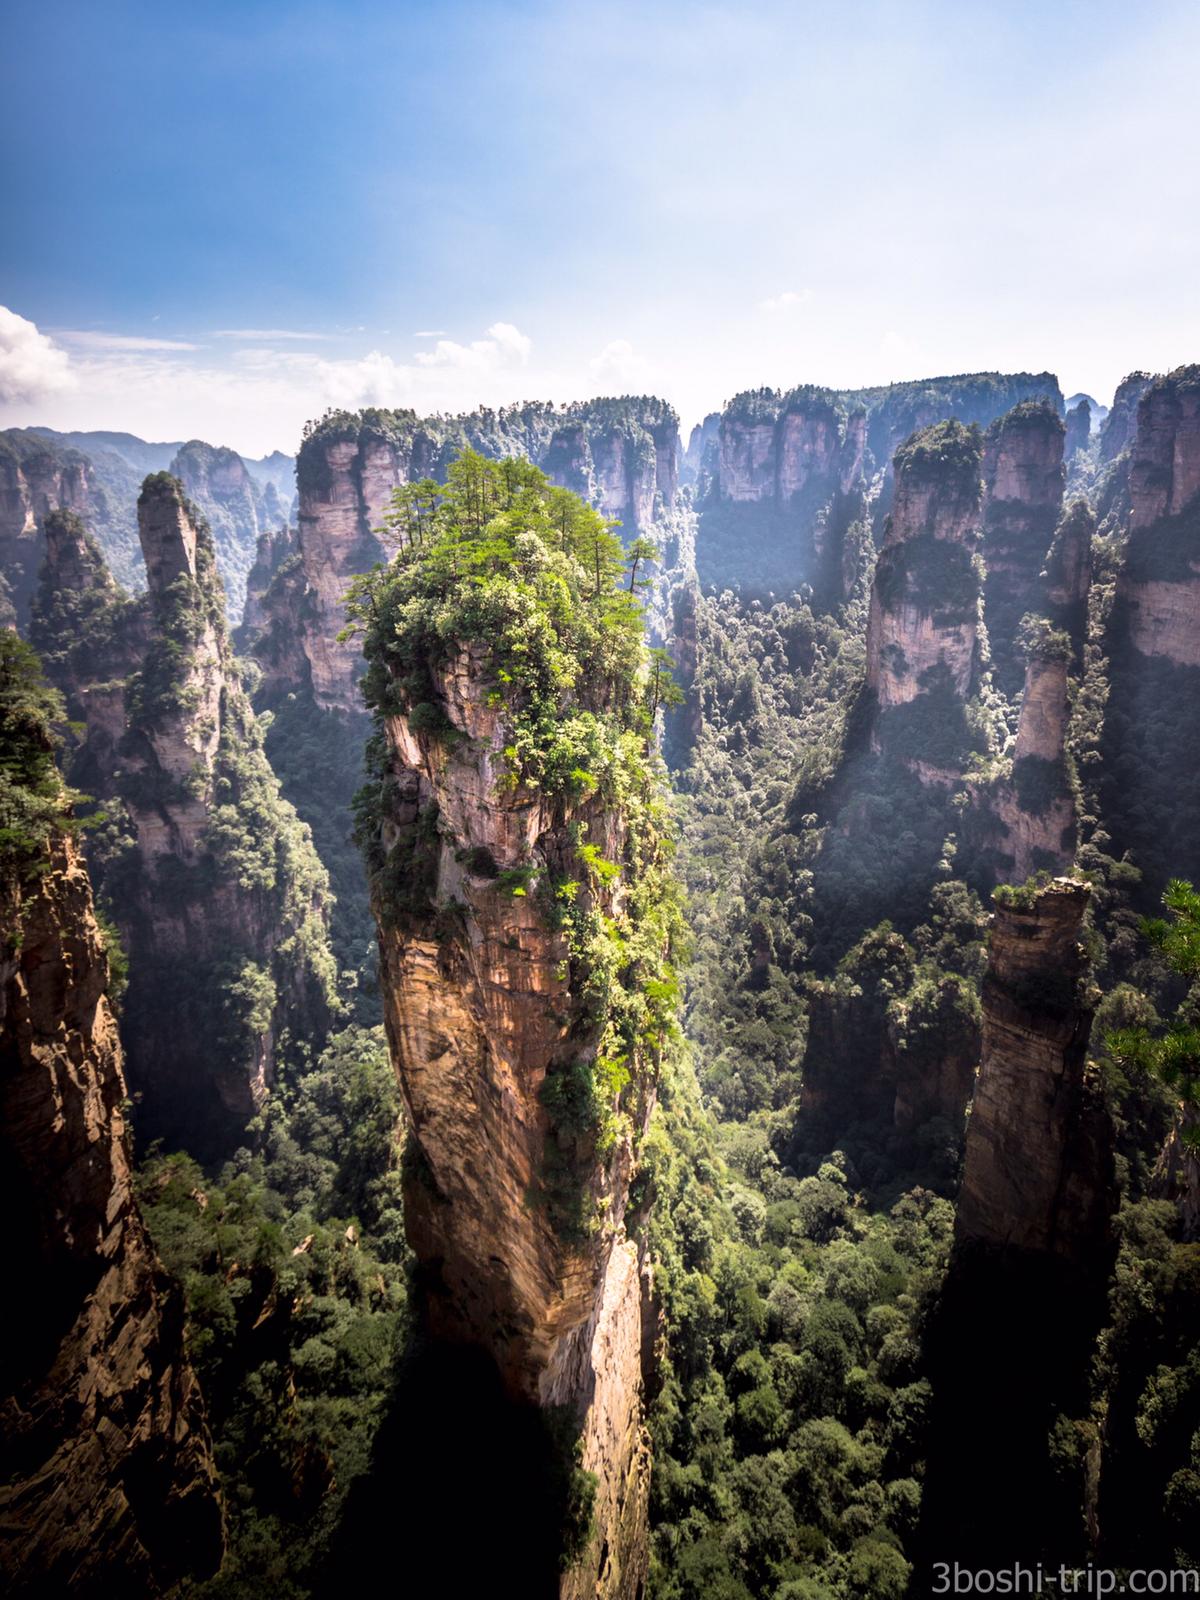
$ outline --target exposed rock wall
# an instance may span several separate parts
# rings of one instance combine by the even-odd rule
[[[875,706],[873,741],[879,749],[895,735],[907,758],[934,770],[952,770],[964,729],[953,725],[977,687],[983,670],[979,636],[979,575],[974,558],[979,529],[981,445],[978,430],[946,422],[915,435],[896,455],[894,500],[872,586],[868,626],[866,686]]]
[[[1153,381],[1152,373],[1137,371],[1125,377],[1117,388],[1112,406],[1100,434],[1100,460],[1106,463],[1114,459],[1132,444],[1137,428],[1138,408],[1143,395]]]
[[[1085,1066],[1092,1011],[1085,989],[1086,965],[1079,938],[1090,890],[1085,884],[1059,878],[1031,895],[1031,903],[997,904],[983,993],[983,1053],[969,1127],[956,1220],[956,1242],[1047,1254],[1078,1263],[1094,1260],[1106,1237],[1113,1201],[1112,1139],[1097,1090],[1087,1079]]]
[[[1137,432],[1130,450],[1128,528],[1105,647],[1109,662],[1109,692],[1101,750],[1100,786],[1107,827],[1113,836],[1115,854],[1128,849],[1143,872],[1145,903],[1152,906],[1170,877],[1194,878],[1200,868],[1200,782],[1193,753],[1200,735],[1200,366],[1179,368],[1145,388],[1138,409]]]
[[[281,509],[273,486],[264,487],[251,475],[241,457],[229,447],[216,447],[194,439],[181,446],[169,468],[206,519],[222,572],[230,619],[235,622],[242,618],[246,597],[247,576],[254,561],[259,535],[268,524],[268,515],[278,518]]]
[[[382,555],[376,534],[394,487],[424,477],[442,478],[450,462],[468,445],[489,456],[524,455],[544,469],[552,481],[575,491],[622,524],[627,534],[649,531],[656,517],[673,506],[678,482],[678,422],[672,409],[658,400],[630,398],[560,407],[541,405],[476,412],[463,417],[421,419],[411,412],[338,413],[309,431],[298,457],[300,583],[290,570],[263,602],[267,620],[262,655],[272,680],[295,690],[310,685],[319,707],[353,710],[358,708],[357,682],[364,668],[356,643],[337,641],[344,619],[342,600],[353,576],[368,570]]]
[[[1095,520],[1086,501],[1079,498],[1070,504],[1056,529],[1042,576],[1043,609],[1054,626],[1066,632],[1071,639],[1077,661],[1082,661],[1092,570],[1092,542],[1095,530]]]
[[[74,451],[60,452],[27,436],[0,436],[0,572],[6,583],[15,623],[25,628],[45,550],[43,523],[48,512],[62,508],[83,514],[89,511],[94,476],[86,459]]]
[[[153,1595],[186,1574],[207,1575],[221,1559],[223,1522],[202,1401],[184,1351],[182,1296],[166,1278],[147,1237],[134,1196],[126,1122],[126,1090],[116,1024],[107,996],[108,961],[94,914],[88,874],[70,838],[55,836],[40,876],[7,879],[0,896],[0,1186],[11,1227],[9,1267],[14,1296],[0,1375],[0,1572],[9,1595]]]
[[[1040,609],[1040,578],[1061,512],[1064,487],[1064,427],[1055,409],[1046,402],[1026,402],[996,421],[987,431],[983,465],[985,488],[982,552],[986,568],[985,613],[995,683],[1011,698],[1020,692],[1022,664],[1016,635],[1025,614]]]
[[[207,529],[172,476],[148,477],[139,502],[139,530],[150,588],[140,600],[128,601],[116,591],[94,544],[71,518],[54,523],[33,630],[51,676],[86,729],[70,775],[107,804],[113,820],[90,844],[94,867],[132,957],[133,978],[126,1006],[127,1073],[139,1097],[139,1130],[208,1159],[235,1146],[274,1078],[277,1055],[290,1037],[318,1040],[328,1021],[334,975],[327,945],[328,886],[305,829],[281,797],[230,650],[222,590]]]
[[[457,737],[417,731],[403,715],[386,718],[388,808],[382,839],[419,880],[426,909],[399,914],[376,894],[386,1023],[416,1146],[406,1187],[405,1219],[410,1241],[430,1276],[430,1314],[437,1333],[488,1350],[513,1396],[542,1408],[564,1407],[582,1423],[582,1467],[597,1474],[595,1534],[561,1583],[563,1597],[608,1596],[634,1600],[644,1582],[647,1557],[648,1446],[642,1420],[643,1283],[648,1268],[624,1226],[637,1137],[653,1107],[653,1073],[635,1065],[631,1123],[606,1157],[551,1123],[541,1095],[548,1078],[595,1052],[566,939],[546,916],[543,885],[550,876],[578,880],[583,903],[609,915],[621,906],[623,888],[581,882],[569,829],[579,823],[607,861],[623,860],[627,824],[619,812],[595,803],[553,801],[502,781],[508,732],[502,711],[488,704],[487,651],[473,645],[433,675],[434,693]],[[566,1164],[584,1186],[585,1209],[600,1220],[593,1232],[571,1235],[537,1199],[550,1172]],[[523,873],[526,892],[513,896],[498,873]]]
[[[996,906],[983,994],[983,1056],[970,1117],[951,1266],[925,1349],[934,1388],[926,1487],[922,1505],[922,1564],[959,1561],[973,1565],[1081,1563],[1089,1555],[1082,1507],[1087,1493],[1084,1466],[1055,1451],[1056,1428],[1072,1417],[1076,1439],[1088,1435],[1090,1358],[1101,1319],[1111,1254],[1110,1221],[1116,1202],[1112,1131],[1101,1095],[1085,1064],[1092,1005],[1079,937],[1089,892],[1085,884],[1058,879],[1024,899]]]

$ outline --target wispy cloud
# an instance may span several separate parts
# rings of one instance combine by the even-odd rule
[[[812,290],[806,288],[798,291],[788,290],[775,296],[766,298],[759,302],[759,309],[769,315],[787,311],[808,303],[814,298]]]
[[[56,336],[63,341],[86,350],[121,352],[190,352],[201,348],[197,344],[181,340],[163,339],[80,330],[59,330]]]
[[[419,330],[412,335],[412,337],[422,339],[443,337],[447,330]]]
[[[333,336],[322,333],[283,329],[222,329],[214,331],[213,337],[249,342],[268,343],[292,341],[306,342],[317,341],[326,342]]]
[[[44,398],[75,387],[77,380],[71,369],[69,356],[31,322],[0,305],[0,403],[9,404],[37,403]]]
[[[487,337],[465,345],[452,340],[439,339],[433,351],[416,353],[415,360],[422,367],[449,367],[488,371],[502,365],[527,365],[532,348],[532,341],[511,323],[496,322],[487,329]]]

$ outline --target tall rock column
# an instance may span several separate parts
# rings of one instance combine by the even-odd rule
[[[874,708],[872,739],[876,749],[893,749],[931,783],[952,781],[959,775],[971,738],[965,715],[967,703],[978,687],[983,667],[979,636],[980,573],[975,558],[979,524],[982,449],[979,430],[947,421],[916,434],[895,454],[895,500],[872,584],[867,643],[867,686]]]
[[[89,843],[99,887],[130,951],[133,969],[124,1022],[130,1084],[138,1099],[139,1131],[209,1160],[236,1147],[275,1075],[277,1058],[300,1039],[318,1042],[329,1022],[335,972],[327,944],[328,886],[307,831],[281,796],[230,648],[222,589],[209,532],[173,477],[161,473],[147,478],[139,500],[139,532],[150,587],[144,597],[130,602],[111,583],[98,552],[76,521],[54,522],[32,630],[47,647],[47,669],[86,731],[69,775],[104,802],[110,821]]]
[[[1011,778],[1000,785],[994,805],[1006,835],[998,844],[1003,881],[1020,884],[1038,871],[1065,872],[1073,861],[1077,838],[1076,803],[1065,743],[1070,713],[1071,640],[1067,633],[1053,629],[1047,620],[1029,618],[1026,627],[1025,650],[1027,661]]]
[[[1061,511],[1064,486],[1064,426],[1053,405],[1046,401],[1023,402],[990,426],[986,436],[983,468],[986,489],[983,516],[983,554],[986,568],[985,611],[995,682],[1012,699],[1021,687],[1022,665],[1017,633],[1022,617],[1040,607],[1040,577]]]
[[[70,834],[56,826],[31,862],[5,860],[0,901],[0,1202],[10,1223],[8,1253],[10,1311],[0,1372],[0,1569],[6,1595],[154,1595],[186,1574],[207,1575],[221,1559],[222,1518],[203,1406],[184,1348],[182,1295],[165,1275],[144,1229],[133,1190],[121,1048],[107,993],[109,960],[94,912],[89,876]],[[27,735],[27,725],[4,728],[6,751]]]
[[[584,566],[553,556],[554,530],[537,516],[511,533],[511,558],[496,571],[498,534],[484,545],[493,578],[479,590],[455,583],[448,557],[471,564],[475,551],[460,529],[428,565],[410,560],[378,586],[368,607],[368,688],[381,724],[374,806],[365,837],[378,928],[386,1025],[412,1131],[404,1211],[409,1238],[426,1275],[428,1321],[438,1337],[486,1351],[512,1399],[546,1417],[567,1416],[578,1439],[578,1467],[596,1478],[590,1531],[566,1531],[560,1595],[636,1599],[647,1572],[648,1445],[642,1418],[642,1309],[647,1268],[629,1197],[671,1022],[671,890],[650,758],[644,648],[627,621],[622,666],[613,666],[618,624],[596,622],[604,604]],[[518,570],[539,597],[510,610],[509,583]],[[577,638],[599,626],[585,668]],[[571,601],[549,579],[550,566],[564,575]],[[511,1531],[518,1550],[530,1527]]]
[[[1114,855],[1128,850],[1143,874],[1144,905],[1151,908],[1172,876],[1195,880],[1200,871],[1200,781],[1194,755],[1200,732],[1200,365],[1177,369],[1146,388],[1138,407],[1136,435],[1130,453],[1128,530],[1106,644],[1110,689],[1101,748],[1100,795]]]
[[[1069,1470],[1055,1451],[1055,1427],[1063,1418],[1073,1439],[1088,1437],[1088,1378],[1093,1341],[1101,1324],[1111,1255],[1110,1218],[1116,1204],[1112,1131],[1099,1089],[1085,1065],[1092,1006],[1079,934],[1090,891],[1085,884],[1060,878],[1039,889],[998,890],[983,997],[982,1059],[968,1128],[951,1266],[927,1348],[934,1391],[927,1487],[922,1509],[926,1563],[957,1560],[974,1566],[1078,1564],[1089,1553],[1085,1507],[1089,1491],[1082,1458]]]

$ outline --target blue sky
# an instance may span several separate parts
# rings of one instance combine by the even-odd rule
[[[807,381],[853,384],[988,367],[1047,367],[1105,399],[1127,369],[1167,367],[1200,356],[1200,117],[1200,9],[1191,4],[1061,3],[749,4],[433,4],[44,0],[36,7],[8,0],[5,31],[0,319],[0,422],[117,428],[163,437],[198,434],[251,451],[294,447],[302,421],[331,404],[411,404],[424,410],[645,388],[667,395],[690,422],[742,387]]]

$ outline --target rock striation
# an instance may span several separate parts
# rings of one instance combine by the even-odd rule
[[[149,476],[139,499],[139,529],[149,586],[145,596],[129,601],[115,588],[97,549],[76,518],[51,522],[46,565],[31,628],[50,675],[85,731],[71,762],[71,778],[104,803],[110,820],[90,842],[93,869],[132,956],[133,978],[126,1004],[125,1033],[130,1084],[139,1097],[139,1131],[208,1159],[236,1146],[275,1076],[277,1058],[301,1038],[320,1040],[333,1004],[333,971],[327,943],[328,885],[307,831],[283,799],[262,749],[262,733],[242,687],[228,638],[223,593],[207,528],[173,476]]]
[[[1131,445],[1137,430],[1138,412],[1141,399],[1153,381],[1153,375],[1147,372],[1137,371],[1125,377],[1118,386],[1111,409],[1101,430],[1099,452],[1101,463],[1107,463],[1115,459]]]
[[[654,1105],[663,1040],[652,1008],[636,1031],[612,1033],[613,984],[634,983],[630,1004],[653,1007],[656,983],[597,967],[594,942],[607,927],[650,950],[647,873],[666,870],[645,775],[619,799],[605,787],[544,787],[512,776],[524,685],[506,692],[489,643],[459,640],[393,660],[386,626],[371,655],[370,693],[379,713],[375,798],[366,844],[379,937],[385,1020],[411,1131],[405,1190],[405,1229],[424,1273],[428,1322],[438,1338],[487,1352],[511,1399],[546,1416],[569,1418],[581,1471],[595,1475],[592,1527],[562,1572],[560,1595],[636,1600],[647,1577],[649,1448],[642,1415],[646,1344],[657,1328],[645,1242],[630,1198],[641,1141]],[[563,694],[561,716],[623,717],[583,685]],[[537,535],[521,533],[516,547],[531,557]],[[639,956],[630,972],[666,958]]]
[[[165,1276],[144,1229],[134,1193],[125,1109],[127,1093],[115,1019],[107,997],[108,961],[86,869],[69,834],[53,835],[37,874],[6,873],[0,899],[0,1189],[13,1228],[9,1249],[13,1282],[23,1285],[19,1314],[10,1318],[0,1385],[0,1572],[8,1595],[156,1595],[186,1575],[207,1576],[223,1553],[222,1515],[204,1409],[184,1347],[182,1294]]]
[[[1064,488],[1064,426],[1056,410],[1046,400],[1022,403],[992,424],[986,433],[983,466],[985,487],[982,551],[986,569],[985,610],[994,682],[1011,699],[1020,692],[1022,665],[1017,633],[1022,617],[1040,608],[1040,578],[1061,512]]]

